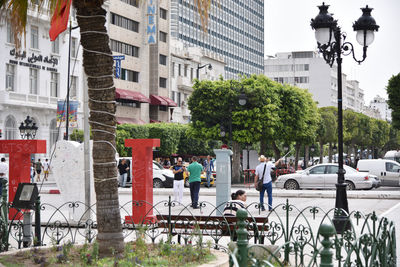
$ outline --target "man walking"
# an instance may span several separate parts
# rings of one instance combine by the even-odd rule
[[[2,195],[3,183],[4,180],[7,180],[9,168],[7,162],[6,164],[6,160],[3,156],[3,158],[1,158],[0,167],[0,195]]]
[[[261,163],[256,167],[254,183],[254,186],[257,187],[257,183],[259,179],[263,179],[263,186],[260,192],[260,202],[261,210],[265,212],[264,201],[264,197],[265,191],[267,191],[268,197],[268,208],[270,212],[272,209],[272,181],[270,173],[271,173],[271,169],[278,166],[281,159],[280,159],[273,164],[274,163],[270,162],[268,158],[267,158],[263,155],[261,155],[258,159]]]
[[[209,189],[210,185],[210,184],[212,173],[214,170],[214,166],[213,161],[210,155],[208,155],[204,165],[204,169],[206,172],[207,186]]]
[[[126,186],[127,177],[127,173],[129,169],[129,168],[128,164],[127,164],[125,159],[122,159],[118,165],[119,175],[119,186],[124,187]]]
[[[48,177],[50,169],[50,166],[47,158],[46,158],[44,163],[43,164],[44,177],[44,181],[48,181]]]
[[[35,165],[37,176],[37,182],[40,182],[40,176],[42,168],[43,167],[40,159],[38,159],[38,163],[37,161]]]
[[[191,207],[194,209],[199,209],[198,204],[199,194],[201,179],[201,173],[203,169],[202,165],[197,162],[198,158],[194,155],[192,158],[192,163],[188,166],[187,170],[189,173],[189,180],[191,199],[192,202]]]
[[[180,156],[177,161],[177,164],[172,167],[172,170],[174,174],[173,188],[174,194],[174,200],[179,202],[180,205],[182,203],[184,184],[184,178],[185,166],[182,165],[182,159]]]

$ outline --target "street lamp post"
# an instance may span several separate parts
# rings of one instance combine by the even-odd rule
[[[31,116],[27,116],[23,123],[22,121],[21,124],[19,127],[20,134],[22,139],[34,139],[36,135],[38,128],[36,125],[36,123],[29,117]]]
[[[197,79],[200,79],[199,73],[200,69],[205,68],[203,67],[208,67],[209,70],[212,70],[212,65],[210,63],[202,65],[198,64],[196,73]]]
[[[344,178],[345,171],[343,167],[343,123],[342,100],[342,54],[347,55],[352,54],[354,60],[359,64],[365,60],[368,46],[374,41],[374,31],[378,31],[379,27],[371,15],[372,8],[366,7],[361,9],[363,13],[361,17],[353,24],[353,28],[357,33],[356,39],[359,44],[363,46],[363,55],[361,60],[357,60],[354,53],[354,48],[351,42],[345,42],[346,34],[341,32],[341,28],[337,26],[337,22],[328,11],[329,5],[323,4],[319,8],[320,12],[315,18],[311,20],[311,26],[315,31],[319,52],[322,53],[324,60],[332,67],[336,58],[337,66],[338,94],[338,158],[339,162],[338,179],[336,186],[336,200],[335,205],[336,211],[333,220],[337,232],[342,233],[350,227],[348,219],[348,204],[346,190],[346,184]]]

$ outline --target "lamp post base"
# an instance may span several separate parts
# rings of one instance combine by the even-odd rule
[[[351,229],[351,226],[350,221],[348,216],[349,208],[348,210],[348,205],[346,189],[346,183],[339,183],[337,184],[336,185],[336,199],[334,216],[332,221],[338,234],[341,234],[350,229]]]

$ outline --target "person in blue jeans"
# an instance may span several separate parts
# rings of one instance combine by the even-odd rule
[[[272,179],[270,174],[272,168],[278,166],[280,161],[283,159],[280,159],[274,163],[270,162],[268,158],[263,155],[262,155],[257,159],[261,162],[260,163],[256,168],[255,173],[254,185],[256,189],[258,179],[263,179],[263,186],[260,192],[260,202],[261,210],[265,212],[264,201],[264,197],[265,191],[267,191],[268,199],[268,210],[271,211],[272,209]]]
[[[206,161],[204,163],[204,171],[206,172],[207,186],[209,189],[211,180],[212,173],[214,170],[214,166],[213,161],[210,155],[208,155]]]
[[[189,173],[189,182],[191,198],[191,207],[194,209],[199,209],[198,203],[200,187],[201,179],[201,173],[203,169],[203,166],[197,162],[198,158],[195,156],[192,157],[192,162],[186,169]]]

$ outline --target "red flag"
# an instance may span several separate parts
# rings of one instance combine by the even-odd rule
[[[51,26],[49,32],[50,40],[53,41],[57,38],[59,34],[66,30],[68,23],[70,8],[72,1],[73,0],[59,0],[56,8],[51,20]]]

